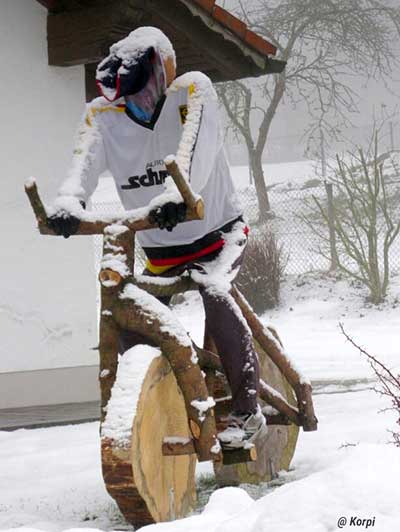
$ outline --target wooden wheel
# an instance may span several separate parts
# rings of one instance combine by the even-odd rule
[[[166,521],[186,516],[194,506],[196,501],[195,482],[196,455],[172,456],[162,456],[162,443],[165,437],[191,438],[184,401],[171,368],[166,358],[160,355],[148,363],[146,368],[141,361],[139,347],[144,349],[148,346],[135,346],[135,361],[138,354],[137,364],[132,365],[132,371],[141,371],[144,375],[131,377],[137,381],[142,382],[133,420],[130,443],[121,448],[115,440],[102,436],[102,447],[103,474],[107,490],[115,500],[127,521],[138,527],[154,522]],[[113,394],[109,404],[112,409]],[[118,386],[118,375],[114,386]]]
[[[288,470],[291,461],[294,454],[298,436],[299,428],[294,424],[287,426],[282,425],[276,426],[268,426],[268,434],[256,441],[257,459],[253,462],[248,462],[231,465],[224,465],[214,464],[214,469],[218,486],[230,486],[245,483],[256,484],[269,481],[276,477],[277,473],[282,470]],[[284,396],[288,402],[296,406],[296,400],[292,389],[276,366],[269,358],[259,344],[253,339],[260,361],[260,377]],[[260,399],[261,406],[266,405]]]

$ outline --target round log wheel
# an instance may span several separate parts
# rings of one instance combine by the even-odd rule
[[[256,440],[257,459],[253,462],[248,462],[231,465],[225,465],[213,464],[217,483],[220,486],[232,486],[244,483],[257,484],[275,479],[279,471],[288,469],[295,451],[299,430],[296,425],[292,424],[288,426],[269,426],[267,435]],[[295,396],[291,387],[276,366],[269,358],[259,344],[253,339],[260,363],[260,378],[274,388],[284,396],[288,402],[296,406]],[[264,401],[258,400],[261,406],[265,405]]]
[[[121,449],[116,443],[107,438],[102,438],[103,475],[107,490],[117,503],[124,517],[136,528],[153,522],[168,521],[186,516],[193,508],[196,502],[195,477],[196,455],[170,456],[162,456],[162,443],[165,437],[191,438],[184,401],[166,357],[158,356],[152,360],[144,374],[133,421],[130,445]],[[138,359],[138,367],[142,366]]]

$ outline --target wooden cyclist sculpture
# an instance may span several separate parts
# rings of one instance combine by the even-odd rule
[[[220,484],[267,480],[291,462],[299,426],[314,431],[317,425],[312,406],[311,389],[288,360],[276,331],[263,327],[233,283],[243,259],[248,231],[237,202],[223,147],[223,138],[218,120],[218,100],[210,80],[202,73],[188,73],[176,79],[176,56],[170,40],[157,28],[141,27],[110,47],[110,54],[98,66],[96,80],[102,96],[90,102],[80,128],[70,174],[62,184],[52,209],[44,209],[33,181],[25,185],[42,233],[69,236],[76,234],[104,234],[104,245],[100,276],[102,295],[100,338],[100,377],[102,404],[102,455],[104,483],[127,519],[136,526],[186,515],[194,505],[194,460],[212,460]],[[195,346],[167,306],[173,294],[192,289],[200,290],[206,317],[204,347]],[[126,214],[99,218],[84,208],[105,169],[111,171]],[[135,232],[148,260],[142,276],[133,276]]]

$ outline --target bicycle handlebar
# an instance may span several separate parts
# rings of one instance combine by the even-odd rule
[[[148,216],[149,212],[145,208],[129,211],[125,214],[119,216],[95,215],[92,213],[85,213],[86,217],[93,217],[93,220],[81,219],[77,235],[88,235],[103,234],[105,228],[110,225],[116,223],[124,225],[134,232],[157,228],[157,225],[149,221]],[[187,213],[185,221],[200,220],[204,218],[204,205],[203,200],[195,195],[184,177],[183,177],[177,164],[173,158],[167,158],[165,162],[167,170],[173,179],[187,206]],[[47,224],[48,215],[39,195],[35,180],[32,180],[24,186],[26,192],[38,223],[39,233],[46,235],[53,235],[58,236]]]

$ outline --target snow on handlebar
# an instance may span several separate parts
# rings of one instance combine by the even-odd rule
[[[187,206],[187,215],[185,221],[200,220],[204,218],[204,204],[202,198],[194,193],[191,189],[187,181],[183,176],[173,156],[168,156],[165,161],[166,167],[178,190],[169,184],[166,191],[157,197],[146,207],[125,212],[123,215],[115,215],[103,213],[96,213],[83,210],[80,219],[80,224],[76,235],[86,235],[103,234],[105,228],[112,224],[123,224],[131,230],[135,232],[150,229],[157,227],[155,224],[150,222],[148,216],[150,211],[170,201],[181,201],[178,191],[182,197]],[[38,227],[41,234],[50,235],[55,235],[54,231],[47,225],[48,213],[40,197],[35,180],[31,177],[25,184],[25,189],[36,218],[38,223]]]

